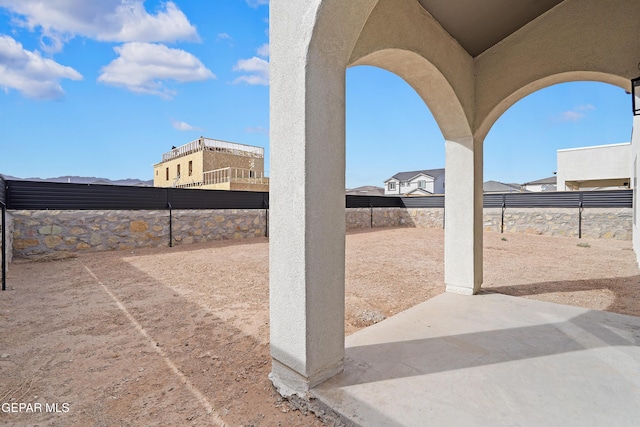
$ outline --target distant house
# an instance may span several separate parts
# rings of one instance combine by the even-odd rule
[[[483,183],[483,193],[507,193],[524,192],[520,184],[498,182],[498,181],[489,180]]]
[[[533,192],[550,192],[557,191],[557,179],[556,175],[551,177],[545,178],[529,182],[523,184],[523,188],[528,191]]]
[[[440,169],[422,170],[416,171],[400,172],[385,181],[384,195],[403,195],[416,196],[438,194],[444,194],[445,190],[445,168]]]
[[[269,179],[264,176],[264,148],[201,137],[179,147],[174,147],[168,152],[163,154],[162,161],[154,165],[154,187],[193,188],[223,190],[261,191],[269,191]]]
[[[384,188],[375,186],[363,186],[350,189],[346,189],[345,193],[348,195],[371,196],[384,196],[385,192]]]
[[[563,191],[624,189],[633,188],[633,157],[630,143],[615,144],[557,150],[557,162],[558,190]]]

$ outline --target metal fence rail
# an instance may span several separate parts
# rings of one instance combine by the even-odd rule
[[[632,207],[633,195],[633,190],[613,190],[609,191],[562,192],[522,193],[488,194],[484,196],[484,207],[499,207],[512,208],[516,207],[527,208],[562,207]]]
[[[346,208],[383,207],[397,207],[401,208],[405,206],[404,205],[401,198],[397,197],[375,196],[366,196],[346,195],[345,204]]]
[[[13,210],[44,210],[48,209],[67,210],[148,210],[167,209],[170,203],[173,209],[263,209],[268,198],[268,193],[260,192],[226,191],[146,187],[132,187],[107,185],[58,183],[8,180],[7,207]]]
[[[402,197],[403,205],[408,208],[443,208],[445,205],[445,195],[435,195],[437,196],[413,197]]]
[[[269,204],[269,193],[263,192],[186,189],[172,188],[136,187],[88,184],[76,184],[7,180],[6,185],[0,185],[0,201],[4,197],[8,209],[17,210],[21,209],[32,210],[57,209],[64,210],[144,210],[167,209],[170,202],[173,209],[263,209]],[[485,194],[483,206],[487,208],[499,208],[592,207],[632,207],[633,190],[614,190],[612,191],[525,193]],[[381,208],[385,207],[414,208],[443,208],[445,204],[445,195],[421,197],[358,196],[348,194],[345,199],[345,208]]]

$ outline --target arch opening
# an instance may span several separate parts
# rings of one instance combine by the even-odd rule
[[[484,141],[484,170],[485,194],[498,184],[503,184],[504,192],[548,192],[578,190],[582,191],[627,189],[633,186],[633,163],[630,144],[632,124],[629,96],[623,84],[612,84],[616,79],[606,81],[572,81],[541,86],[515,102],[496,120]],[[604,248],[631,246],[631,208],[604,209],[573,206],[564,208],[507,206],[503,212],[500,208],[485,209],[485,244],[484,249],[485,269],[485,288],[512,296],[523,296],[566,304],[615,311],[628,315],[619,299],[627,276],[633,274],[620,259],[631,252],[613,252]],[[507,259],[526,259],[534,256],[536,263],[509,263]],[[581,277],[599,277],[604,272],[606,280],[580,280]],[[605,244],[598,244],[600,238],[623,239]],[[619,277],[608,266],[627,271]],[[582,185],[570,187],[571,176]],[[540,234],[541,238],[533,239],[525,234]],[[617,173],[607,177],[603,173]],[[540,263],[548,267],[540,270]],[[503,257],[507,250],[510,257]]]
[[[408,177],[406,173],[444,169],[445,142],[439,127],[425,102],[405,80],[390,71],[371,66],[355,66],[347,69],[346,100],[346,179],[347,195],[374,196],[373,189],[390,197],[407,194],[411,197],[428,197],[427,193],[441,193],[436,179],[419,175]],[[444,208],[429,209],[429,215],[416,216],[407,208],[347,208],[346,219],[347,232],[345,266],[345,331],[347,335],[414,306],[444,291],[443,230]],[[407,178],[396,180],[395,175]],[[357,250],[365,246],[367,251]]]

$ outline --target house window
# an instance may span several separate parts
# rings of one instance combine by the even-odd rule
[[[182,165],[178,164],[177,167],[177,177],[180,177],[180,171],[181,173],[180,166]]]
[[[156,176],[158,176],[158,170],[156,170]]]
[[[418,188],[423,189],[427,188],[426,187],[426,181],[424,180],[419,180],[418,183]]]
[[[388,185],[388,190],[391,191],[395,190],[396,185],[395,182],[389,182]]]
[[[188,166],[188,175],[191,176],[192,176],[193,170],[193,166],[192,161],[189,161]]]
[[[169,169],[167,166],[166,171],[166,179],[168,182],[169,178]]]
[[[408,186],[410,185],[408,181],[406,181],[402,183],[402,186]]]

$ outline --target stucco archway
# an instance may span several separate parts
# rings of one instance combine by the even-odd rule
[[[272,379],[282,394],[304,394],[311,388],[342,370],[344,354],[344,286],[345,68],[352,64],[368,63],[391,70],[412,84],[429,104],[446,138],[447,197],[445,247],[445,280],[448,291],[472,294],[479,291],[482,280],[482,140],[501,112],[538,85],[550,85],[554,77],[577,71],[632,78],[640,52],[637,36],[640,32],[640,13],[634,0],[524,0],[506,10],[498,0],[481,3],[486,26],[456,26],[457,19],[470,17],[480,6],[476,1],[466,0],[464,9],[449,3],[420,0],[311,0],[303,2],[271,0],[271,206],[270,279]],[[519,20],[516,26],[494,34],[495,17]],[[433,82],[438,86],[429,94],[425,82]],[[483,40],[478,46],[468,41]],[[476,28],[483,34],[476,38]]]
[[[592,71],[570,71],[551,75],[532,82],[516,90],[500,101],[487,115],[479,125],[475,135],[483,140],[496,122],[509,108],[525,97],[537,91],[557,84],[582,81],[591,81],[605,83],[620,87],[625,90],[629,91],[630,87],[630,81],[621,76]]]
[[[368,65],[384,69],[398,76],[411,86],[422,99],[433,115],[445,139],[451,139],[471,135],[471,130],[468,119],[460,101],[454,89],[446,78],[436,66],[416,52],[395,48],[386,48],[371,53],[350,64],[349,66]]]
[[[272,3],[271,15],[280,17],[282,25],[272,25],[271,74],[271,166],[270,282],[272,379],[283,394],[302,393],[342,370],[344,353],[344,274],[345,72],[347,65],[372,61],[391,69],[418,88],[433,110],[446,138],[448,208],[446,220],[449,232],[445,242],[445,278],[448,290],[471,294],[479,289],[481,281],[481,239],[481,199],[474,184],[481,172],[481,150],[476,149],[469,124],[472,74],[470,61],[466,61],[467,68],[459,68],[462,51],[457,57],[435,49],[427,49],[425,56],[416,51],[378,45],[360,32],[371,23],[369,14],[379,2],[341,2],[333,0],[317,1],[308,4]],[[434,33],[436,45],[454,46],[448,36],[423,11],[419,16],[427,22],[425,29]],[[417,4],[411,1],[397,3],[384,1],[383,6],[404,5],[394,10],[411,17]],[[355,47],[368,52],[354,60]],[[444,67],[451,70],[450,82],[439,69]],[[424,59],[431,52],[439,52],[436,58]],[[404,69],[399,69],[397,60],[402,60]],[[428,94],[425,84],[434,84]],[[276,40],[287,40],[287,44],[279,44]]]

